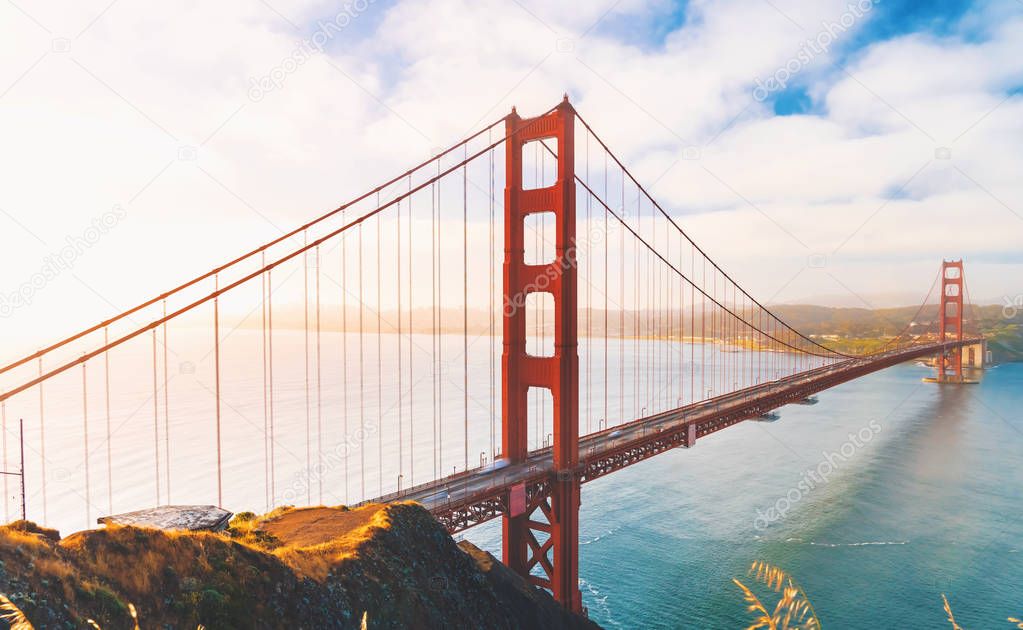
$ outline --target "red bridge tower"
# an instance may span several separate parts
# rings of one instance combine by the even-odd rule
[[[527,496],[523,485],[512,487],[507,498],[508,511],[503,518],[503,560],[506,565],[536,585],[549,589],[557,600],[572,611],[582,611],[581,594],[578,587],[578,519],[580,491],[578,443],[579,365],[577,345],[577,288],[574,147],[574,110],[566,98],[553,112],[537,118],[521,119],[514,110],[506,119],[505,255],[503,272],[504,314],[503,322],[502,451],[511,464],[525,461],[528,454],[528,388],[548,388],[553,397],[553,462],[555,471],[546,490]],[[539,357],[526,353],[526,296],[544,291],[553,295],[555,328],[553,357]],[[524,221],[528,215],[543,212],[554,213],[556,228],[555,258],[547,264],[526,265],[524,257]],[[523,190],[523,146],[530,141],[556,140],[557,178],[552,186]],[[538,565],[544,576],[530,573]]]
[[[942,286],[939,311],[940,341],[944,342],[950,340],[959,341],[963,340],[963,293],[964,285],[962,260],[954,261],[943,261],[941,274]],[[938,373],[937,378],[938,382],[963,382],[962,365],[962,347],[958,347],[944,352],[938,358],[937,365]]]

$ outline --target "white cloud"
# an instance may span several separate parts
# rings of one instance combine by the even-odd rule
[[[780,300],[840,291],[828,274],[808,273],[785,285],[810,253],[829,253],[837,275],[857,294],[910,289],[930,279],[920,270],[944,257],[1002,255],[1023,246],[1023,184],[1019,183],[1022,95],[1004,99],[1023,79],[1019,14],[995,7],[966,18],[987,25],[981,40],[913,34],[872,45],[848,62],[849,77],[822,56],[800,74],[822,113],[779,118],[752,97],[753,79],[770,75],[795,54],[802,42],[845,11],[846,2],[691,2],[683,26],[658,45],[640,47],[615,37],[615,20],[664,12],[663,3],[622,2],[580,40],[579,36],[608,10],[601,3],[473,2],[454,0],[374,2],[330,42],[327,54],[314,55],[258,103],[247,98],[251,78],[266,75],[339,8],[329,3],[276,0],[148,5],[123,2],[21,2],[17,4],[41,26],[10,4],[1,6],[0,130],[5,140],[0,208],[28,228],[29,234],[1,214],[5,291],[32,274],[52,247],[115,204],[125,205],[129,217],[74,268],[82,282],[63,276],[56,290],[41,292],[35,305],[4,323],[5,336],[31,329],[47,338],[91,322],[119,307],[126,307],[240,252],[350,198],[466,133],[474,122],[495,120],[515,104],[526,115],[548,109],[568,90],[578,108],[639,176],[665,205],[681,214],[684,228],[755,294]],[[1018,292],[1019,263],[970,267],[975,296]],[[198,146],[196,162],[177,160],[181,146]],[[688,145],[701,146],[701,161],[680,159]],[[70,52],[54,52],[53,39],[69,38]],[[935,160],[935,148],[950,146],[952,160]],[[923,167],[895,200],[885,201]],[[558,52],[558,39],[571,40],[571,50]]]

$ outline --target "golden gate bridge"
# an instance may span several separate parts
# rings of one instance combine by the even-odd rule
[[[944,261],[918,316],[938,286],[938,325],[922,334],[907,327],[869,355],[846,354],[794,329],[746,291],[701,249],[631,173],[566,98],[539,117],[505,116],[374,189],[232,260],[108,319],[0,367],[5,469],[8,418],[24,418],[29,428],[29,516],[46,524],[53,505],[83,513],[87,528],[99,512],[163,505],[200,487],[221,506],[261,495],[266,506],[322,503],[324,493],[351,503],[416,500],[454,533],[500,517],[504,563],[572,609],[582,610],[578,581],[578,518],[582,484],[676,447],[692,448],[698,439],[855,378],[913,359],[935,356],[938,382],[964,382],[962,349],[980,338],[965,331],[963,261]],[[298,485],[281,476],[284,459],[304,471]],[[130,445],[116,443],[121,429],[136,433]],[[195,355],[196,337],[210,347]]]

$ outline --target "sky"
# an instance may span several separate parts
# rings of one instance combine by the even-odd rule
[[[31,303],[2,310],[0,341],[44,341],[97,321],[163,291],[356,196],[515,107],[525,115],[544,112],[566,95],[703,249],[754,295],[768,302],[874,307],[916,304],[923,298],[943,258],[965,258],[971,296],[982,303],[1023,302],[1023,21],[1023,0],[970,2],[730,0],[717,1],[361,0],[345,3],[300,0],[142,1],[136,0],[0,1],[0,267],[0,307],[69,243],[79,250],[72,263],[33,289]]]

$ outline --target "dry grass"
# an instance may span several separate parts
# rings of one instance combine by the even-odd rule
[[[261,516],[250,513],[239,513],[231,522],[226,534],[234,541],[278,558],[299,576],[322,582],[339,563],[357,557],[359,546],[373,536],[374,532],[391,527],[388,506],[381,504],[370,504],[351,510],[345,507],[320,506],[303,508],[283,507]]]
[[[105,529],[74,534],[61,541],[60,545],[67,551],[88,559],[97,576],[108,578],[116,577],[118,582],[132,598],[157,590],[159,577],[167,568],[185,576],[196,568],[196,562],[208,570],[205,554],[201,552],[205,542],[224,539],[217,534],[206,532],[177,532],[143,528],[109,526]],[[110,548],[130,549],[132,553],[107,553]]]
[[[6,539],[6,543],[14,547],[18,547],[34,556],[36,556],[49,550],[51,546],[43,536],[24,529],[15,527],[9,525],[0,527],[0,537]]]
[[[138,630],[140,614],[162,626],[169,614],[160,595],[170,579],[171,588],[179,588],[176,581],[182,576],[203,575],[202,588],[182,592],[181,601],[195,607],[208,606],[207,612],[190,612],[191,628],[201,620],[216,626],[216,614],[222,622],[239,612],[230,607],[246,599],[241,595],[249,586],[262,587],[268,578],[294,576],[323,581],[346,560],[360,556],[360,546],[391,526],[389,506],[371,505],[352,510],[342,507],[280,508],[266,515],[239,514],[226,532],[177,532],[146,528],[113,526],[73,534],[62,540],[57,533],[26,522],[0,526],[0,559],[15,566],[33,567],[25,576],[29,592],[44,593],[74,603],[83,613],[80,626],[97,630],[115,623]],[[34,627],[14,602],[5,597],[0,602],[0,626],[26,630]],[[360,625],[366,629],[369,615],[363,613]],[[237,564],[252,570],[235,572],[231,568]],[[140,611],[128,601],[141,603],[146,609]],[[34,616],[32,605],[26,607],[29,616]]]
[[[57,535],[56,531],[39,527],[29,521],[17,521],[0,527],[0,560],[20,566],[29,566],[33,569],[27,577],[30,589],[43,589],[61,594],[67,598],[73,597],[75,586],[78,582],[78,575],[74,568],[61,560],[55,551]]]
[[[351,511],[342,512],[343,518],[336,514],[334,508],[309,508],[291,511],[281,516],[266,521],[260,526],[283,544],[271,552],[299,575],[323,582],[332,570],[345,560],[357,557],[359,545],[371,537],[375,531],[390,528],[390,517],[385,505],[370,504]]]
[[[128,603],[128,609],[133,621],[134,626],[134,630],[138,630],[140,629],[137,611],[134,604]],[[102,630],[101,626],[97,622],[92,619],[86,619],[89,625],[97,630]],[[205,625],[199,624],[196,630],[205,630]]]
[[[0,619],[4,620],[9,626],[10,630],[34,630],[33,626],[28,620],[24,614],[6,595],[0,594],[0,609],[4,614],[0,615]]]
[[[958,623],[955,618],[948,600],[946,596],[942,593],[943,608],[947,616],[947,620],[951,623],[953,630],[965,630]],[[1015,627],[1019,630],[1023,630],[1023,620],[1015,617],[1008,617],[1007,621],[1016,625]]]
[[[955,619],[949,603],[945,595],[942,593],[943,607],[948,617],[948,621],[951,623],[953,630],[963,630],[961,626],[957,623]]]
[[[820,622],[806,594],[796,581],[783,570],[762,561],[754,561],[748,572],[748,576],[774,593],[780,593],[780,597],[771,609],[748,587],[736,578],[732,580],[742,592],[748,610],[754,617],[752,625],[748,626],[746,630],[819,630]]]
[[[245,590],[249,582],[262,583],[264,572],[233,574],[229,567],[235,563],[256,563],[265,571],[287,573],[323,582],[340,563],[359,556],[359,546],[392,524],[387,506],[372,505],[353,510],[325,507],[301,509],[281,508],[261,517],[251,514],[238,514],[226,532],[176,532],[145,528],[114,526],[78,533],[61,540],[29,523],[0,527],[0,557],[22,566],[32,566],[30,590],[62,592],[67,601],[83,600],[93,618],[82,623],[96,630],[130,613],[135,628],[139,628],[138,611],[127,602],[149,602],[164,587],[165,576],[212,575],[214,582],[204,584],[201,596],[226,598]],[[214,601],[220,614],[229,614],[229,609]],[[154,609],[151,614],[165,615],[167,611]],[[89,575],[79,575],[79,569],[88,570]],[[31,623],[17,628],[32,628]],[[99,601],[101,608],[92,608]]]

